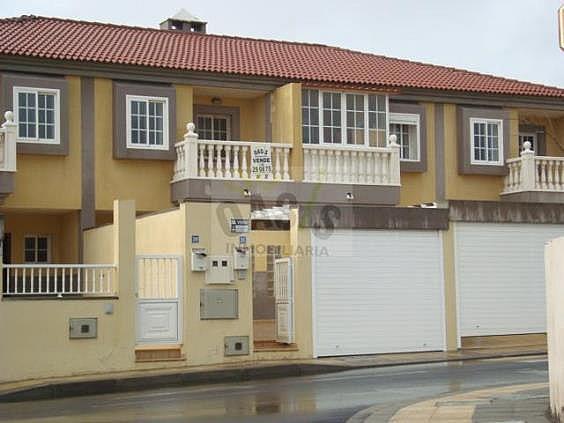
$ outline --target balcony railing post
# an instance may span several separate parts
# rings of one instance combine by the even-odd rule
[[[186,125],[187,131],[184,137],[185,141],[186,141],[185,146],[184,154],[185,172],[186,177],[191,178],[198,176],[198,134],[194,132],[195,128],[195,124],[191,122]]]
[[[523,145],[523,150],[521,153],[521,164],[520,187],[520,191],[527,191],[534,190],[536,186],[537,172],[536,170],[535,155],[534,151],[532,151],[530,142],[525,142]]]
[[[7,171],[16,172],[16,137],[17,125],[14,121],[13,111],[6,111],[4,115],[5,121],[2,125],[2,130],[4,133],[4,143],[3,150],[4,156],[3,165],[3,170]]]
[[[389,170],[389,183],[393,185],[400,185],[400,147],[397,143],[397,135],[390,135],[388,147],[391,149],[390,155]]]

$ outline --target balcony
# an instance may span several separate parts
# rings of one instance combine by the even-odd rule
[[[193,123],[189,123],[184,139],[175,145],[177,157],[171,182],[173,202],[185,199],[202,199],[224,201],[235,201],[250,197],[268,203],[286,201],[304,203],[345,203],[354,200],[355,204],[375,204],[396,205],[399,199],[400,171],[399,148],[393,135],[388,148],[359,146],[327,145],[302,145],[298,147],[292,144],[248,141],[216,141],[199,139]]]
[[[513,201],[554,203],[564,203],[564,157],[536,156],[529,142],[525,142],[524,147],[520,157],[507,160],[508,173],[504,181],[504,188],[501,194],[502,199]]]

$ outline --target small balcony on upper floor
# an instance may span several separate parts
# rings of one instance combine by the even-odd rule
[[[395,135],[391,135],[388,147],[370,147],[366,146],[286,143],[273,142],[208,140],[200,138],[193,123],[189,123],[184,139],[176,144],[176,159],[172,181],[172,201],[180,201],[185,198],[230,201],[249,199],[266,203],[336,203],[397,204],[400,184],[400,148]]]
[[[537,112],[519,112],[519,156],[506,160],[507,174],[504,179],[504,186],[500,197],[504,200],[523,202],[550,203],[564,203],[564,113],[544,111],[541,115]]]

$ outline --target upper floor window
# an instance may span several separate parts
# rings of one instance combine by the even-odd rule
[[[231,121],[230,116],[206,114],[197,114],[197,131],[200,139],[206,140],[227,141],[231,140]]]
[[[147,149],[168,150],[169,143],[168,124],[168,98],[164,97],[156,97],[134,96],[126,95],[127,131],[127,147],[132,148]]]
[[[24,261],[27,263],[48,263],[50,259],[50,240],[48,236],[40,235],[26,235],[24,238]]]
[[[381,95],[331,92],[305,88],[302,92],[302,134],[304,143],[317,144],[321,143],[359,145],[384,147],[387,143],[387,97]]]
[[[396,135],[398,144],[400,145],[400,159],[406,161],[420,161],[420,115],[416,114],[398,113],[390,113],[390,134]]]
[[[57,89],[45,89],[22,87],[14,87],[13,92],[14,99],[13,99],[17,122],[17,135],[18,141],[26,142],[45,143],[60,143],[60,130],[59,126],[60,118],[60,91]]]
[[[471,159],[472,164],[487,164],[498,165],[503,164],[502,143],[503,137],[502,120],[496,119],[470,118],[471,144]]]

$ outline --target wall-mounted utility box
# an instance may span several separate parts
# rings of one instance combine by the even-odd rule
[[[230,256],[210,256],[208,259],[208,270],[206,273],[206,284],[229,284],[233,282],[233,278],[232,259]]]
[[[206,271],[207,267],[207,250],[204,248],[192,248],[191,257],[191,270],[195,272],[201,272]]]
[[[224,355],[226,356],[245,355],[249,355],[249,336],[226,336],[224,339]]]
[[[235,247],[233,254],[233,270],[249,270],[249,249],[246,247]]]
[[[97,338],[97,318],[69,318],[69,339],[80,339]]]
[[[202,320],[211,319],[238,319],[238,289],[200,289],[200,317]]]

